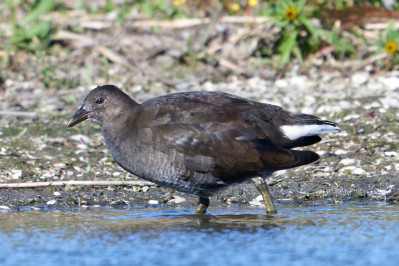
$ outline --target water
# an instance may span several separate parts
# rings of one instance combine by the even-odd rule
[[[115,209],[110,208],[36,211],[0,212],[0,265],[201,265],[389,265],[399,265],[399,205],[369,204],[357,204],[309,207],[289,206],[278,206],[278,215],[266,216],[263,209],[233,206],[229,208],[212,209],[207,215],[194,215],[192,210],[180,209],[145,208]]]

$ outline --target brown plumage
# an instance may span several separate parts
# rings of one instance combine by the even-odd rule
[[[72,118],[67,127],[73,126],[86,119],[96,122],[101,126],[105,142],[116,162],[127,171],[157,184],[180,191],[197,195],[203,198],[209,197],[214,192],[229,185],[242,182],[256,176],[267,177],[275,171],[299,166],[313,162],[320,157],[312,151],[293,150],[292,148],[314,144],[322,139],[317,134],[338,131],[335,123],[304,114],[294,115],[277,106],[265,104],[221,92],[191,92],[171,94],[151,99],[141,104],[137,103],[113,85],[105,85],[92,90],[86,98],[83,105]]]

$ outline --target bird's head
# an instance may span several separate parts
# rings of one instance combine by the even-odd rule
[[[87,96],[82,105],[71,118],[67,126],[72,127],[83,121],[87,119],[88,120],[96,123],[102,126],[106,122],[112,122],[117,120],[120,115],[130,107],[136,104],[131,98],[115,86],[113,85],[105,85],[97,87],[91,91]]]

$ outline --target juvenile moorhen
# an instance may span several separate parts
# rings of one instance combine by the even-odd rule
[[[87,119],[100,125],[107,146],[116,162],[125,170],[137,176],[165,187],[199,196],[199,204],[196,213],[205,213],[209,203],[209,196],[221,189],[233,184],[240,183],[251,179],[263,197],[268,213],[276,213],[265,179],[276,171],[296,167],[314,162],[320,157],[313,151],[296,150],[292,148],[315,144],[321,140],[319,134],[339,131],[336,123],[305,114],[293,114],[277,106],[257,102],[222,92],[189,92],[177,93],[154,98],[139,105],[114,85],[104,85],[94,89],[88,94],[81,107],[71,118],[67,127],[71,127]]]

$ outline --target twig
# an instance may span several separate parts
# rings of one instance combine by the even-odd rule
[[[79,16],[66,17],[60,15],[56,12],[52,13],[53,14],[43,16],[44,19],[51,19],[55,23],[59,25],[79,26],[86,29],[101,30],[118,27],[114,20],[107,20],[101,17],[92,15],[83,17]],[[140,20],[130,21],[128,24],[128,28],[142,29],[145,28],[157,27],[161,29],[181,29],[203,25],[211,22],[211,18],[190,18],[186,19],[162,20]],[[271,19],[267,17],[239,16],[223,16],[219,19],[221,23],[233,23],[237,24],[242,23],[252,23],[256,24],[263,23]]]
[[[223,6],[220,4],[219,4],[214,11],[211,18],[210,22],[207,27],[204,34],[203,35],[199,41],[199,44],[198,51],[203,51],[204,49],[204,47],[209,38],[212,33],[213,29],[214,29],[216,24],[220,18],[221,15],[223,10]]]
[[[37,187],[60,186],[65,186],[69,185],[78,186],[155,186],[155,184],[148,181],[139,180],[135,181],[65,181],[43,182],[37,182],[15,183],[0,183],[0,188],[31,188]]]
[[[224,59],[220,59],[219,62],[220,65],[225,67],[230,70],[236,75],[240,75],[249,76],[244,72],[246,71],[237,65],[229,61]]]
[[[0,116],[11,116],[28,117],[33,117],[31,118],[37,117],[38,114],[35,112],[16,111],[0,111]]]

